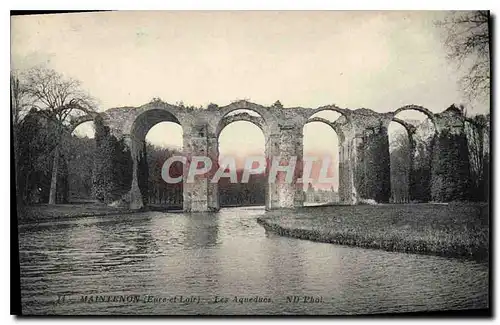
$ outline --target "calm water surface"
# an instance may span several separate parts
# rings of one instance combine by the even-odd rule
[[[488,307],[488,265],[454,259],[371,250],[318,243],[268,234],[256,222],[256,218],[264,213],[263,208],[229,208],[215,214],[195,214],[191,215],[148,212],[130,215],[82,218],[66,222],[50,223],[34,226],[21,226],[19,230],[22,298],[24,314],[319,314],[348,314],[484,308]],[[101,302],[91,301],[117,295],[117,301]],[[304,296],[311,296],[319,302],[304,302]],[[261,302],[239,301],[245,298],[260,298]],[[64,301],[57,302],[58,296],[66,295]],[[291,301],[297,295],[297,303],[287,301],[287,296]]]

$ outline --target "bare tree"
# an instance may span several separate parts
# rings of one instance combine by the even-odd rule
[[[17,72],[12,71],[10,75],[11,97],[12,124],[13,128],[13,133],[12,133],[14,148],[14,155],[16,164],[19,160],[19,142],[18,135],[19,125],[24,115],[28,108],[26,100],[26,93],[25,89],[20,81]],[[16,192],[18,197],[21,197],[19,190],[19,173],[18,169],[15,173],[16,187]]]
[[[21,83],[18,73],[13,71],[10,75],[11,97],[12,121],[14,127],[18,126],[24,115],[28,111],[29,107],[27,100],[27,93],[23,83]]]
[[[465,12],[452,12],[446,18],[441,21],[437,22],[438,26],[442,27],[445,32],[445,43],[448,53],[448,58],[458,63],[459,67],[466,67],[467,70],[461,80],[462,87],[469,100],[479,99],[483,100],[489,97],[490,87],[490,58],[489,11],[469,11]]]
[[[73,116],[93,112],[95,106],[94,102],[90,96],[81,90],[81,83],[75,79],[67,78],[53,70],[43,67],[36,67],[24,72],[21,78],[23,92],[27,97],[27,104],[31,109],[35,108],[37,112],[50,121],[56,126],[57,130],[54,130],[57,138],[55,141],[56,145],[54,151],[49,199],[49,204],[56,204],[56,189],[60,150],[59,145],[61,141],[61,137],[65,127]]]

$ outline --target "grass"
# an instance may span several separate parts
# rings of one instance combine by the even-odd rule
[[[489,208],[487,204],[463,203],[451,203],[447,205],[439,204],[369,205],[347,206],[310,207],[292,211],[272,211],[257,220],[266,230],[285,236],[329,243],[412,253],[429,254],[450,257],[459,257],[483,261],[488,261],[489,243]]]
[[[110,207],[104,204],[94,203],[86,203],[82,204],[60,204],[52,205],[44,204],[19,207],[18,212],[18,224],[25,224],[40,223],[50,221],[66,220],[72,218],[109,215],[116,214],[132,213],[139,212],[136,210],[131,210],[124,208]]]

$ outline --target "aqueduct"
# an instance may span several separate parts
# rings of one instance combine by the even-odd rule
[[[339,137],[339,197],[343,204],[355,204],[361,199],[374,199],[378,202],[388,202],[390,197],[390,165],[381,161],[389,162],[389,143],[387,130],[391,120],[400,124],[407,130],[411,144],[416,127],[395,117],[400,111],[415,110],[425,114],[431,119],[438,134],[444,129],[454,132],[463,132],[464,117],[460,111],[453,106],[436,115],[422,106],[410,105],[399,108],[392,112],[380,113],[364,108],[352,110],[338,107],[334,105],[323,106],[315,109],[298,107],[288,108],[277,105],[267,107],[243,100],[235,102],[223,107],[212,105],[205,109],[188,108],[169,104],[158,100],[154,100],[140,107],[119,107],[81,117],[72,121],[73,127],[100,116],[111,135],[118,139],[123,139],[130,150],[133,163],[133,176],[130,188],[122,200],[126,201],[131,209],[139,209],[144,206],[138,182],[138,167],[147,132],[157,123],[168,121],[179,124],[183,130],[183,145],[184,155],[188,158],[193,155],[209,156],[214,162],[218,161],[218,135],[225,126],[236,121],[247,121],[253,123],[262,129],[266,141],[265,150],[266,157],[280,157],[284,159],[294,156],[300,161],[303,156],[303,136],[302,131],[305,124],[311,122],[322,122],[333,128]],[[196,178],[194,183],[183,183],[183,211],[215,211],[219,209],[218,184],[209,182],[210,172],[204,177]],[[297,174],[291,183],[271,183],[266,186],[266,209],[301,207],[303,203],[302,187],[297,184]],[[336,111],[342,116],[334,122],[313,115],[322,111]],[[258,113],[258,117],[247,113],[229,114],[238,110],[248,110]],[[375,176],[368,180],[362,177],[368,173]],[[410,145],[411,151],[415,150],[414,146]]]

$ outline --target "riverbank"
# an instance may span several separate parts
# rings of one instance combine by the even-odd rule
[[[314,207],[309,207],[291,211],[272,211],[257,220],[266,230],[284,236],[321,242],[402,252],[466,258],[481,261],[487,261],[489,248],[489,208],[487,204],[464,203],[454,203],[450,204],[402,204]]]
[[[111,215],[120,214],[127,214],[140,212],[140,210],[132,210],[125,208],[111,207],[101,203],[82,203],[80,204],[58,204],[52,205],[44,204],[20,207],[17,212],[17,220],[19,225],[28,224],[41,223],[51,221],[57,221],[66,220],[74,218]]]

